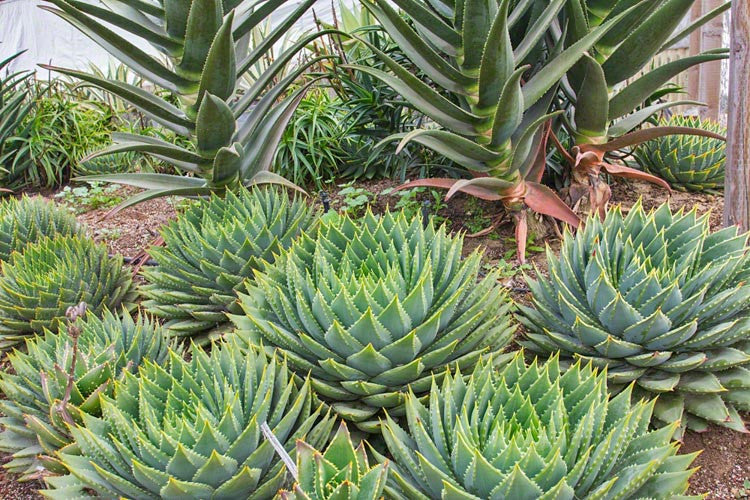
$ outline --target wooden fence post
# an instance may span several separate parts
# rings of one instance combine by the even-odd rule
[[[729,94],[728,133],[724,209],[724,225],[737,225],[746,231],[750,229],[750,0],[733,0],[732,7],[731,43]]]
[[[699,108],[701,116],[715,121],[719,121],[719,114],[721,91],[721,61],[714,61],[698,65],[700,73],[698,100],[704,102],[707,106]],[[704,52],[722,47],[722,38],[724,21],[724,16],[720,14],[700,29],[700,52]],[[702,14],[705,15],[723,4],[724,0],[702,0]]]

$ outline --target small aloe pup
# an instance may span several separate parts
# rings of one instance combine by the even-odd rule
[[[316,401],[308,380],[299,380],[287,370],[286,363],[255,348],[241,350],[235,342],[216,344],[210,355],[199,349],[193,349],[191,361],[185,361],[179,353],[170,350],[168,363],[145,362],[136,374],[128,372],[115,384],[113,397],[101,396],[102,417],[84,415],[84,425],[72,429],[78,450],[59,454],[62,463],[69,471],[70,475],[46,478],[48,485],[54,489],[43,492],[48,498],[67,499],[85,496],[84,490],[93,491],[98,498],[167,499],[232,499],[253,500],[272,499],[287,480],[287,471],[274,452],[271,442],[263,438],[261,427],[265,422],[286,451],[293,454],[295,440],[305,437],[312,446],[321,446],[330,435],[334,421]]]
[[[469,367],[484,353],[500,352],[507,346],[515,330],[509,311],[512,306],[494,271],[483,278],[478,277],[481,255],[478,250],[462,258],[463,238],[448,235],[444,226],[437,228],[418,217],[408,220],[403,212],[376,217],[369,211],[360,221],[354,222],[347,216],[336,216],[320,223],[315,233],[304,234],[250,282],[239,300],[244,314],[232,315],[238,334],[246,343],[280,348],[288,359],[290,366],[302,376],[309,374],[315,391],[331,403],[340,416],[368,432],[378,432],[378,413],[383,407],[396,414],[402,405],[407,385],[420,394],[428,391],[434,372],[442,374],[446,367]]]
[[[113,312],[124,306],[129,308],[135,295],[131,274],[123,269],[122,256],[109,257],[106,246],[84,237],[58,236],[51,238],[46,237],[36,243],[26,246],[23,253],[14,252],[9,262],[3,264],[3,272],[0,278],[0,349],[6,349],[20,343],[27,337],[42,333],[46,329],[56,332],[64,319],[67,308],[84,301],[92,312],[99,314],[106,308]]]
[[[699,217],[696,211],[672,213],[667,203],[648,213],[638,202],[625,217],[619,208],[611,209],[604,221],[590,217],[584,228],[575,235],[566,232],[558,259],[548,251],[549,278],[537,273],[539,281],[529,280],[534,308],[519,305],[527,331],[526,348],[541,353],[561,353],[562,358],[591,360],[596,366],[606,367],[611,390],[619,390],[634,382],[636,394],[648,397],[659,395],[653,416],[666,423],[681,421],[693,430],[705,430],[709,422],[747,432],[738,411],[750,411],[750,257],[747,246],[748,234],[739,234],[735,226],[711,233],[707,214]]]
[[[301,440],[297,442],[297,468],[298,480],[290,491],[280,491],[279,496],[280,500],[377,500],[382,498],[388,474],[388,461],[370,468],[363,442],[355,449],[346,425],[343,421],[326,450],[322,454],[313,447]]]
[[[114,381],[122,377],[124,371],[135,372],[145,359],[161,364],[167,357],[167,344],[165,334],[161,327],[145,317],[140,316],[135,320],[125,311],[121,319],[107,310],[101,320],[91,313],[73,326],[62,326],[57,334],[46,330],[44,336],[26,340],[26,352],[17,350],[7,356],[13,371],[0,374],[0,389],[5,397],[0,402],[0,411],[5,416],[0,419],[0,451],[12,455],[12,460],[3,465],[6,469],[21,475],[21,479],[31,479],[44,472],[42,468],[55,472],[64,472],[54,457],[58,450],[66,451],[72,439],[61,404],[69,393],[65,411],[73,422],[82,423],[82,413],[101,415],[100,394],[112,394]],[[72,380],[71,391],[67,392],[68,382]]]
[[[221,334],[227,325],[227,311],[239,312],[233,305],[237,300],[236,292],[249,277],[266,262],[272,262],[276,254],[288,247],[301,232],[310,228],[316,222],[315,211],[299,196],[290,201],[286,192],[271,188],[256,187],[249,190],[241,187],[238,193],[228,192],[222,197],[215,195],[194,204],[164,228],[161,233],[165,243],[164,247],[154,246],[148,251],[158,263],[156,267],[144,269],[143,274],[149,283],[140,289],[147,299],[144,304],[148,311],[164,319],[171,335],[182,337],[191,337],[194,342],[202,344]]]
[[[393,459],[386,491],[389,497],[401,499],[542,499],[549,500],[649,498],[662,499],[685,498],[689,478],[697,469],[687,469],[698,454],[677,455],[678,445],[670,440],[678,423],[649,431],[649,422],[654,403],[643,401],[632,403],[630,387],[611,400],[607,392],[606,373],[579,361],[562,374],[557,356],[540,366],[536,361],[526,365],[521,351],[501,371],[485,358],[479,361],[470,376],[447,374],[441,383],[434,382],[428,398],[419,398],[412,394],[406,399],[407,419],[404,429],[388,416],[383,435]],[[387,459],[376,453],[380,462]]]

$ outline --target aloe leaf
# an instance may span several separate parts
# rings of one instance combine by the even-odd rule
[[[722,14],[731,8],[731,0],[730,0],[707,13],[687,26],[687,27],[676,34],[664,43],[660,49],[660,52],[667,50],[675,44],[691,34],[692,32],[706,24],[718,16]]]
[[[430,43],[434,45],[440,50],[451,56],[457,56],[462,43],[462,39],[460,34],[439,17],[419,3],[413,0],[394,0],[393,3],[406,12],[413,21],[427,37]],[[460,3],[456,2],[456,12],[460,11],[463,15],[463,2]],[[456,25],[460,30],[460,23],[456,21]],[[364,0],[367,1],[376,1],[374,0]]]
[[[515,63],[510,36],[508,29],[507,17],[510,0],[502,0],[499,7],[498,12],[491,27],[483,52],[479,74],[479,86],[478,90],[479,96],[477,107],[480,111],[491,110],[497,106],[502,92],[512,74],[515,67]]]
[[[395,74],[395,76],[373,68],[357,65],[348,65],[344,66],[370,75],[384,82],[400,94],[420,111],[428,116],[444,127],[458,134],[470,136],[476,136],[479,130],[484,124],[482,118],[466,111],[449,101],[417,77],[382,52],[378,51],[376,53]]]
[[[462,68],[470,75],[477,75],[481,64],[484,48],[488,40],[488,35],[495,16],[491,8],[491,2],[484,0],[464,0],[463,23],[462,37],[463,45],[463,60],[461,64]]]
[[[114,11],[76,0],[67,0],[68,4],[82,12],[95,17],[135,35],[152,44],[161,48],[171,55],[176,55],[180,53],[183,47],[182,42],[167,35],[166,32],[158,31],[158,27],[145,16],[141,15],[142,19],[136,18],[135,14],[139,14],[139,12],[132,8],[128,11],[130,18]]]
[[[477,178],[457,180],[451,187],[446,194],[445,199],[449,200],[458,192],[469,192],[465,190],[470,187],[482,189],[496,194],[501,197],[506,193],[512,191],[517,187],[518,183],[494,177],[475,177]]]
[[[183,188],[170,188],[159,190],[148,190],[137,194],[128,198],[109,211],[106,216],[111,216],[124,209],[149,200],[169,196],[194,196],[207,195],[211,193],[211,189],[204,186],[203,187]]]
[[[106,174],[76,177],[72,180],[85,182],[94,181],[108,182],[127,185],[144,189],[154,190],[178,188],[195,188],[205,185],[205,181],[199,178],[165,174],[151,173],[126,173],[124,174]]]
[[[185,171],[194,172],[200,172],[203,164],[208,163],[205,159],[189,151],[174,145],[168,143],[160,144],[155,144],[134,139],[133,141],[117,143],[92,153],[80,160],[83,163],[99,157],[114,154],[128,152],[138,152],[145,153],[164,160]]]
[[[589,55],[584,55],[581,61],[582,66],[586,69],[584,78],[580,87],[577,91],[578,101],[575,107],[574,118],[577,133],[590,137],[605,137],[607,132],[609,107],[609,97],[606,80],[601,65]]]
[[[644,102],[649,96],[672,78],[683,71],[695,65],[705,62],[728,58],[725,54],[701,54],[696,56],[687,57],[670,62],[652,70],[628,85],[610,100],[609,113],[609,120],[613,120],[629,113]]]
[[[516,25],[519,20],[524,16],[530,7],[534,4],[535,0],[519,0],[513,4],[514,6],[508,17],[508,23],[509,29]]]
[[[280,38],[286,34],[289,30],[308,9],[314,4],[316,0],[304,0],[296,9],[272,30],[253,50],[247,57],[240,61],[238,69],[238,74],[244,74],[262,57],[267,53]]]
[[[629,14],[623,18],[597,43],[596,47],[598,51],[607,56],[645,19],[657,8],[662,4],[664,0],[621,0],[615,6],[605,20],[606,21],[635,6],[638,8],[630,10]]]
[[[396,191],[405,189],[409,189],[419,187],[427,187],[443,189],[450,189],[459,180],[450,178],[427,178],[408,182],[397,187]],[[473,186],[469,185],[461,187],[460,191],[475,197],[489,201],[498,201],[502,198],[495,192],[479,186]]]
[[[700,102],[685,100],[683,101],[665,102],[652,105],[639,110],[614,123],[607,132],[610,137],[618,137],[625,134],[638,126],[654,114],[662,110],[677,106],[686,105],[693,105],[704,106],[705,104]]]
[[[496,148],[502,147],[513,135],[517,130],[518,126],[522,123],[524,106],[523,97],[520,82],[522,75],[529,68],[526,66],[516,70],[507,80],[503,89],[498,103],[496,109],[491,138],[491,147]]]
[[[235,49],[231,29],[234,17],[233,11],[225,18],[224,23],[216,34],[207,55],[200,80],[198,105],[206,92],[226,101],[233,96],[237,79]]]
[[[397,151],[401,151],[409,142],[416,142],[427,147],[454,161],[467,169],[482,172],[486,172],[503,159],[502,155],[487,149],[473,141],[447,131],[437,130],[423,130],[414,131],[404,134],[398,146]]]
[[[236,123],[232,111],[226,103],[221,99],[207,92],[203,99],[196,120],[196,130],[197,148],[202,157],[211,156],[216,153],[219,149],[230,145],[236,128]]]
[[[660,137],[671,135],[690,135],[708,137],[726,141],[726,137],[711,131],[702,129],[686,127],[664,126],[666,127],[652,127],[646,128],[624,135],[605,144],[593,146],[592,149],[600,151],[609,152],[614,151]]]
[[[42,68],[64,74],[90,83],[114,94],[135,106],[149,117],[173,131],[184,136],[190,135],[194,127],[193,123],[182,110],[171,104],[136,86],[122,82],[100,78],[94,75],[73,70],[46,65],[40,65]]]
[[[560,80],[563,76],[582,56],[588,50],[629,11],[628,11],[596,28],[550,61],[523,86],[524,103],[525,109],[529,108]]]
[[[183,55],[178,66],[181,73],[192,75],[200,75],[207,57],[209,50],[218,31],[223,23],[223,13],[221,0],[192,0],[187,22]]]
[[[552,118],[563,112],[559,110],[554,112],[546,114],[542,116],[527,126],[524,130],[519,139],[515,142],[510,165],[511,171],[515,171],[528,160],[534,136],[543,124]]]
[[[239,39],[251,32],[257,26],[273,13],[276,9],[284,4],[288,0],[265,0],[261,5],[246,11],[242,14],[237,14],[237,21],[233,33],[234,39]]]
[[[274,60],[271,64],[243,94],[239,99],[236,104],[232,105],[236,117],[242,115],[261,95],[266,87],[273,82],[275,76],[285,68],[288,62],[294,58],[303,48],[316,38],[330,34],[342,32],[336,30],[322,30],[303,37],[277,57]],[[331,58],[331,56],[319,56],[306,61],[293,70],[298,75],[303,73],[298,69],[302,68],[306,69],[320,61]]]
[[[470,88],[475,84],[474,79],[464,74],[432,49],[404,20],[387,2],[377,0],[373,2],[366,2],[364,6],[374,14],[388,33],[409,58],[433,81],[447,90],[468,96]]]
[[[562,7],[568,0],[551,0],[544,10],[534,21],[533,25],[529,27],[522,40],[516,47],[514,51],[514,56],[516,61],[524,61],[538,43],[547,32],[551,23],[555,18]]]
[[[165,28],[168,34],[175,38],[184,39],[187,27],[187,21],[190,9],[190,3],[183,0],[164,0],[162,4],[164,8],[164,17],[166,21]]]
[[[60,9],[56,9],[46,6],[40,6],[40,8],[54,14],[70,23],[112,55],[131,68],[145,78],[158,85],[176,92],[188,92],[197,87],[195,82],[178,75],[163,65],[147,53],[114,32],[109,28],[82,13],[63,0],[49,0]]]
[[[652,59],[692,6],[695,0],[667,0],[644,21],[636,27],[612,53],[602,65],[609,86],[612,86],[633,76]]]
[[[263,119],[254,132],[251,140],[247,142],[245,146],[247,153],[242,165],[241,176],[245,180],[251,173],[255,174],[259,172],[269,170],[274,158],[278,144],[288,123],[302,98],[314,81],[312,81],[296,91],[279,104]]]
[[[292,182],[282,176],[269,171],[262,171],[258,172],[244,183],[248,186],[266,184],[274,184],[284,186],[300,192],[305,195],[309,195],[306,191]]]

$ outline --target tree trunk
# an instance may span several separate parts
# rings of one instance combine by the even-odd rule
[[[739,225],[745,231],[750,230],[750,0],[734,0],[732,4],[731,56],[730,63],[728,133],[725,188],[724,225]]]

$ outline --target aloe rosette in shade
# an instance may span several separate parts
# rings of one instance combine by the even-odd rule
[[[673,213],[667,204],[647,213],[638,202],[625,217],[619,208],[611,210],[604,221],[590,217],[583,230],[574,235],[567,233],[563,240],[559,258],[548,252],[549,277],[539,276],[538,281],[529,280],[534,307],[520,306],[528,334],[524,345],[535,352],[550,353],[560,352],[563,357],[589,359],[597,366],[606,367],[611,387],[616,390],[635,381],[637,395],[659,396],[654,413],[657,419],[669,423],[679,421],[696,430],[706,430],[708,422],[746,431],[738,411],[750,410],[750,259],[747,253],[747,236],[733,227],[710,233],[708,215],[700,216],[695,211]]]
[[[46,236],[60,235],[65,236],[83,235],[84,231],[71,213],[58,207],[52,202],[40,197],[29,197],[24,195],[20,198],[10,198],[0,201],[0,274],[2,270],[2,262],[10,260],[10,255],[15,251],[22,252],[27,245],[38,241]]]
[[[116,382],[113,397],[102,396],[102,417],[84,415],[84,426],[71,429],[79,453],[60,453],[60,460],[70,471],[70,475],[46,478],[52,489],[44,492],[47,497],[61,499],[77,498],[86,488],[100,498],[167,499],[271,499],[287,481],[287,471],[271,444],[262,434],[261,426],[264,422],[289,454],[294,454],[295,439],[305,438],[313,447],[323,445],[332,431],[333,420],[315,400],[308,380],[300,381],[288,371],[285,363],[254,348],[241,350],[236,344],[228,343],[214,348],[210,355],[199,349],[193,350],[191,361],[186,361],[177,353],[171,352],[166,366],[150,362],[144,363],[137,374],[126,372],[121,381]]]
[[[297,469],[299,478],[290,491],[279,491],[279,500],[382,500],[388,472],[388,463],[370,466],[363,441],[355,448],[346,424],[342,422],[338,430],[324,452],[320,452],[313,447],[301,440],[297,442]]]
[[[645,142],[638,147],[634,155],[641,168],[668,181],[673,188],[689,191],[721,191],[724,187],[724,177],[726,157],[726,141],[716,138],[691,135],[669,135]],[[717,123],[696,117],[677,115],[663,121],[659,124],[666,127],[686,127],[705,130],[721,135],[726,135],[726,129]]]
[[[269,188],[255,188],[251,190],[242,189],[236,194],[229,191],[223,198],[216,195],[192,205],[162,230],[165,247],[153,246],[149,251],[159,265],[142,270],[148,283],[140,289],[147,299],[144,304],[148,311],[166,320],[166,325],[173,336],[192,337],[197,343],[204,343],[223,332],[228,321],[226,313],[233,309],[235,313],[236,290],[266,262],[272,262],[275,255],[288,246],[302,231],[310,228],[316,219],[314,210],[299,196],[291,200],[286,192]]]
[[[14,253],[9,261],[3,265],[3,273],[0,277],[0,349],[5,349],[23,341],[26,337],[41,333],[46,329],[56,332],[64,319],[67,308],[85,301],[89,310],[96,314],[101,313],[105,307],[113,312],[123,306],[130,307],[135,294],[132,285],[132,276],[123,266],[122,256],[110,257],[105,245],[96,243],[88,238],[59,236],[54,238],[45,238],[25,248],[23,253]]]
[[[55,458],[56,451],[68,448],[72,440],[62,407],[71,374],[73,379],[65,411],[73,422],[82,423],[82,413],[101,415],[100,395],[111,395],[115,379],[121,378],[124,371],[135,372],[145,359],[161,364],[167,357],[167,345],[165,333],[160,326],[147,318],[140,316],[134,319],[125,311],[121,319],[107,311],[101,320],[92,314],[75,324],[81,330],[76,342],[64,324],[58,333],[46,331],[44,336],[27,340],[25,352],[17,350],[7,356],[13,370],[0,374],[0,389],[5,397],[0,402],[1,419],[0,451],[12,455],[12,460],[4,464],[4,468],[21,475],[21,479],[31,479],[41,474],[40,467],[56,472],[64,472]]]
[[[469,377],[447,374],[441,383],[434,382],[428,398],[418,398],[412,394],[406,399],[407,421],[403,427],[388,417],[382,433],[393,458],[386,490],[390,498],[417,499],[545,499],[550,500],[638,498],[670,499],[685,498],[689,478],[697,469],[687,469],[698,453],[677,456],[678,444],[670,441],[677,423],[655,430],[649,430],[649,419],[655,403],[646,401],[632,402],[630,388],[609,399],[605,373],[579,361],[562,374],[557,357],[541,365],[535,361],[526,366],[521,352],[499,372],[485,359],[478,363]],[[375,452],[380,461],[386,458]]]
[[[247,283],[247,293],[240,293],[239,303],[245,314],[231,315],[240,336],[250,343],[261,343],[282,349],[291,367],[301,374],[310,374],[315,391],[333,403],[334,409],[345,419],[356,422],[360,430],[375,431],[378,426],[378,412],[383,408],[391,408],[395,415],[403,402],[407,385],[420,394],[428,390],[434,373],[443,373],[446,367],[464,367],[473,365],[480,354],[503,350],[515,331],[509,312],[511,305],[494,271],[478,280],[481,254],[477,251],[462,259],[463,238],[447,235],[444,226],[439,229],[417,217],[409,222],[403,213],[386,213],[379,218],[368,212],[358,223],[343,215],[322,221],[316,233],[304,235]]]

